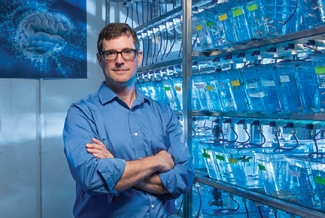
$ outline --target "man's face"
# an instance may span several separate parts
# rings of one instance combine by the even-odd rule
[[[140,66],[142,61],[142,52],[138,51],[136,54],[134,59],[126,60],[123,58],[121,54],[117,54],[116,60],[105,60],[103,55],[97,54],[98,61],[100,66],[103,70],[105,76],[106,82],[110,87],[115,86],[130,86],[134,84],[135,80],[135,74],[137,71],[138,66]],[[111,51],[115,52],[115,51],[119,52],[127,50],[134,50],[135,47],[132,36],[129,36],[124,34],[118,38],[110,40],[103,40],[102,51]]]

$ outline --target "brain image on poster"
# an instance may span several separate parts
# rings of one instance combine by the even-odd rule
[[[68,0],[30,0],[26,1],[22,0],[15,0],[11,1],[5,1],[0,6],[0,26],[3,31],[0,32],[0,40],[1,44],[0,49],[0,78],[86,78],[87,74],[86,39],[86,4],[85,0],[80,1]]]

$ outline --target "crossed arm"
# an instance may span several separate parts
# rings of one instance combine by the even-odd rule
[[[126,165],[123,173],[119,181],[115,184],[115,190],[122,191],[132,187],[148,192],[156,194],[167,194],[168,192],[163,186],[159,177],[157,173],[162,172],[166,172],[170,170],[174,167],[174,163],[170,154],[163,150],[157,153],[156,155],[147,157],[139,160],[126,161]],[[106,147],[101,141],[96,139],[92,139],[92,143],[86,144],[87,152],[100,159],[109,158],[114,158],[114,156],[108,151]]]

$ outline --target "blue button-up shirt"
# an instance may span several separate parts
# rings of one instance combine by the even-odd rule
[[[191,190],[194,174],[192,163],[192,158],[182,137],[182,129],[177,118],[169,107],[151,99],[136,89],[136,97],[131,109],[103,82],[97,93],[92,94],[81,100],[71,105],[68,111],[63,132],[64,142],[64,149],[71,173],[76,183],[76,199],[73,211],[75,217],[81,218],[136,217],[167,217],[175,212],[174,199]],[[164,187],[170,193],[165,195],[153,194],[132,188],[119,192],[114,188],[124,171],[126,161],[136,160],[153,155],[164,149],[173,156],[175,167],[170,171],[158,174]],[[114,158],[106,158],[101,160],[86,151],[85,145],[91,142],[91,138],[96,138],[103,142],[109,151],[113,154]]]

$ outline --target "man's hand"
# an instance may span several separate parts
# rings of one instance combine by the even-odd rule
[[[159,172],[165,172],[170,170],[173,169],[174,165],[174,162],[171,155],[164,150],[163,150],[159,152],[155,155],[155,157],[157,162],[160,163],[161,168],[160,168]]]
[[[92,137],[92,142],[94,143],[87,143],[86,146],[87,152],[100,159],[109,158],[114,158],[114,156],[108,151],[106,147],[100,140],[93,138]]]

